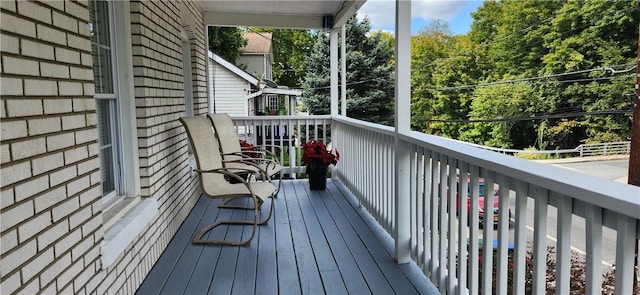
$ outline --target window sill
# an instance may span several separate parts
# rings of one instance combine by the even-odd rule
[[[102,252],[101,261],[102,259],[102,269],[106,269],[113,264],[116,260],[134,240],[138,238],[142,232],[158,215],[158,205],[156,200],[146,198],[137,197],[124,200],[105,213],[105,235],[101,244]]]

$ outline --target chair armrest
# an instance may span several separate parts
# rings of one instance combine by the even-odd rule
[[[198,169],[194,169],[195,172],[200,173],[213,173],[220,174],[233,178],[241,183],[242,183],[250,189],[249,184],[246,180],[239,176],[238,173],[254,173],[256,172],[249,169],[235,168],[217,168],[219,169],[204,170]]]
[[[262,152],[272,157],[277,164],[281,164],[280,163],[276,155],[265,147],[280,148],[282,148],[282,146],[272,145],[259,145],[261,146],[256,146],[255,145],[254,150]]]
[[[254,167],[256,170],[237,168],[226,168],[234,170],[238,169],[248,171],[247,173],[252,174],[258,172],[262,175],[263,178],[269,181],[271,181],[271,179],[266,170],[261,168],[255,161],[247,161],[243,159],[233,159],[231,160],[222,160],[223,164],[226,163],[239,163],[250,166]],[[266,162],[269,159],[265,159]],[[242,173],[246,173],[244,172],[239,172]],[[255,160],[254,158],[251,159]]]

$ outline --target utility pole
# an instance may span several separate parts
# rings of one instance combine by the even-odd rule
[[[639,28],[636,67],[636,81],[634,89],[634,94],[633,103],[634,109],[632,121],[632,131],[630,147],[628,179],[628,184],[638,186],[640,186],[640,26]],[[640,283],[640,269],[638,265],[639,263],[639,241],[635,241],[635,265],[634,270],[635,274],[634,285],[634,289],[636,289]],[[640,8],[640,3],[637,3],[638,7]]]
[[[640,30],[639,28],[637,57],[636,64],[636,79],[633,103],[634,109],[632,121],[632,131],[630,149],[628,179],[628,184],[640,186]]]

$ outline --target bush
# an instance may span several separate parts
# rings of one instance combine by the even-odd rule
[[[586,281],[585,279],[586,265],[584,258],[580,255],[572,253],[570,273],[570,294],[586,294]],[[546,271],[546,294],[555,294],[556,286],[556,273],[555,248],[551,246],[547,246]],[[533,282],[533,256],[532,252],[527,252],[525,266],[525,294],[533,294],[532,286]],[[615,264],[613,268],[603,273],[602,284],[602,294],[614,294],[615,278]],[[515,261],[510,250],[508,261],[508,294],[513,294],[513,281]],[[493,293],[496,294],[497,260],[497,250],[494,249],[492,281]],[[482,252],[480,252],[479,260],[480,264],[479,269],[479,277],[482,278]],[[633,294],[640,294],[640,286],[635,286]],[[483,281],[479,281],[480,289]]]

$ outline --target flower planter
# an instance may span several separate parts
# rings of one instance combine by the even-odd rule
[[[327,174],[327,169],[328,165],[315,165],[315,169],[310,169],[310,167],[307,167],[307,174],[309,178],[309,184],[310,190],[323,190],[326,188]]]
[[[324,190],[326,187],[327,167],[331,164],[336,165],[339,159],[339,155],[336,150],[335,155],[328,151],[324,143],[320,141],[310,141],[302,144],[303,154],[302,160],[306,165],[306,174],[308,175],[309,179],[310,190]]]

